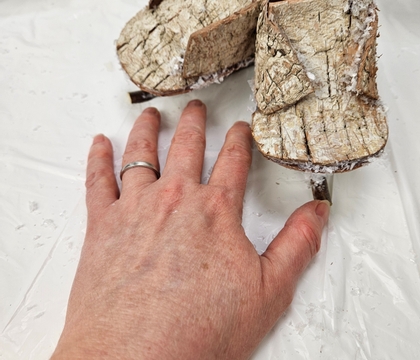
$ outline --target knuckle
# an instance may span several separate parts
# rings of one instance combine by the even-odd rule
[[[95,183],[95,179],[96,175],[94,171],[93,173],[89,174],[86,178],[85,183],[85,187],[88,189],[92,188]]]
[[[229,205],[231,202],[232,198],[231,194],[227,189],[223,188],[218,188],[218,190],[213,197],[213,199],[217,206],[218,205]]]
[[[223,151],[223,156],[228,157],[234,159],[246,159],[250,158],[250,151],[243,144],[236,142],[226,145]]]
[[[225,188],[220,187],[215,189],[217,190],[209,194],[209,205],[208,210],[213,213],[217,213],[226,209],[232,208],[234,204],[233,197],[230,191],[229,191]]]
[[[113,155],[110,152],[110,150],[103,146],[94,146],[96,147],[92,147],[92,149],[89,155],[89,159],[87,160],[91,161],[95,159],[99,159],[100,160],[109,158],[109,157]]]
[[[189,128],[191,129],[181,131],[176,133],[173,138],[172,140],[172,144],[179,145],[185,145],[192,144],[196,147],[196,144],[205,144],[205,136],[199,129]]]
[[[184,196],[184,180],[179,177],[173,177],[166,183],[162,191],[162,195],[159,200],[159,205],[165,209],[170,212],[174,210]]]
[[[99,184],[109,183],[110,181],[110,176],[113,176],[113,174],[110,174],[110,170],[105,168],[98,168],[88,174],[85,181],[85,185],[86,189],[90,189]]]
[[[154,142],[147,139],[140,139],[138,140],[134,140],[129,142],[126,147],[125,154],[129,154],[141,152],[142,153],[153,153],[157,151],[157,144]]]

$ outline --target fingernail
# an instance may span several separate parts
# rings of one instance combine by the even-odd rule
[[[103,134],[99,134],[95,136],[93,140],[93,145],[103,142],[105,140],[105,136]]]
[[[330,211],[330,202],[327,200],[322,200],[321,202],[320,200],[315,210],[316,213],[318,217],[319,217],[323,224],[324,225],[327,223]]]
[[[157,108],[153,107],[149,107],[145,109],[144,108],[143,113],[149,113],[151,115],[155,115],[159,114],[159,112]]]
[[[203,102],[197,99],[190,101],[187,106],[193,106],[200,107],[204,105]]]

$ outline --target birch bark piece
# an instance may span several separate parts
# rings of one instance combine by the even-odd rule
[[[267,4],[267,16],[260,16],[258,29],[269,26],[260,22],[269,22],[277,25],[279,31],[275,38],[282,42],[287,38],[297,55],[298,60],[293,60],[309,77],[315,92],[303,97],[297,97],[296,102],[284,108],[285,98],[275,101],[282,109],[270,112],[256,101],[259,108],[253,115],[253,135],[259,149],[268,158],[287,167],[299,170],[326,173],[349,171],[368,163],[372,157],[381,153],[387,141],[388,129],[384,110],[378,101],[378,94],[376,84],[376,62],[377,10],[373,0],[290,0]],[[287,79],[283,79],[276,87],[286,86]],[[275,33],[258,34],[258,39]],[[276,109],[274,103],[268,109]],[[257,44],[257,52],[262,50]],[[261,57],[257,53],[256,60]]]
[[[186,51],[183,68],[183,75],[185,78],[216,73],[222,69],[229,68],[246,60],[254,58],[255,50],[255,37],[258,16],[261,10],[259,2],[255,2],[235,13],[227,18],[195,32],[190,36]]]
[[[255,28],[258,16],[260,0],[233,0],[227,1],[205,0],[167,0],[155,1],[151,0],[147,8],[140,11],[123,29],[117,43],[117,51],[121,64],[133,82],[143,90],[158,96],[171,95],[187,92],[214,82],[218,82],[234,71],[253,63],[255,43]]]
[[[266,18],[268,12],[262,11],[259,17],[257,31],[255,63],[255,96],[258,108],[267,115],[293,104],[305,96],[313,92],[314,90],[310,80],[298,58],[297,54],[293,49],[287,37],[282,30],[277,25]]]

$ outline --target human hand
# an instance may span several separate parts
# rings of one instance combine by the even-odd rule
[[[53,359],[247,359],[290,303],[299,277],[319,248],[322,230],[328,218],[329,204],[313,200],[295,211],[264,254],[258,255],[241,226],[243,201],[247,175],[251,161],[251,133],[247,123],[238,122],[228,132],[208,184],[200,184],[205,146],[206,105],[194,100],[184,109],[170,148],[166,164],[160,179],[149,169],[138,167],[124,173],[120,194],[114,174],[111,142],[101,134],[95,138],[89,156],[86,185],[87,189],[88,227],[80,261],[70,296],[65,326]],[[156,109],[148,108],[139,116],[131,132],[123,158],[123,164],[139,160],[158,165],[157,144],[160,115]]]

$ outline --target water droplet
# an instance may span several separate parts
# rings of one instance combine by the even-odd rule
[[[45,314],[45,311],[41,312],[34,317],[34,319],[37,319],[41,317]]]
[[[30,213],[32,213],[37,210],[39,209],[39,207],[38,203],[34,202],[35,201],[30,201],[29,204],[29,209]]]
[[[51,228],[56,229],[57,227],[53,220],[51,219],[46,219],[42,224],[42,226]]]
[[[359,288],[353,288],[351,292],[351,295],[356,296],[362,295],[361,294],[361,289]]]

